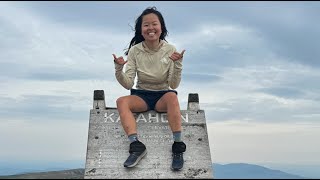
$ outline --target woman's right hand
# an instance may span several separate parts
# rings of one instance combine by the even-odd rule
[[[121,56],[117,58],[115,54],[112,54],[114,58],[114,62],[115,62],[120,65],[124,65],[124,64],[128,62],[124,60],[122,56]]]

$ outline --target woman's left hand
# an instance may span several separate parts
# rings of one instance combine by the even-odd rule
[[[181,53],[175,52],[169,57],[171,60],[175,61],[179,60],[183,58],[183,55],[185,51],[184,49]]]

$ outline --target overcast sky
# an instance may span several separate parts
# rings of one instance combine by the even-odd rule
[[[100,89],[105,91],[107,106],[115,107],[116,98],[130,93],[115,80],[112,54],[123,55],[134,33],[132,29],[135,20],[146,7],[156,6],[163,15],[169,32],[168,42],[176,46],[178,51],[186,50],[183,63],[182,81],[178,89],[181,109],[187,109],[188,93],[199,93],[200,108],[205,110],[213,163],[225,163],[238,162],[255,163],[320,164],[320,143],[316,143],[320,136],[320,43],[319,2],[98,2],[20,2],[0,2],[0,159],[4,161],[24,161],[39,160],[46,161],[85,160],[89,118],[89,112],[92,107],[93,90]]]

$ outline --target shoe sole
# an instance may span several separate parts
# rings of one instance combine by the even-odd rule
[[[136,162],[131,165],[128,166],[124,165],[124,167],[130,168],[136,166],[143,157],[147,154],[147,150],[146,150],[141,154],[143,155],[141,155],[137,158]]]
[[[171,167],[171,170],[176,171],[181,171],[183,169],[181,168],[177,169],[179,168],[175,168]]]

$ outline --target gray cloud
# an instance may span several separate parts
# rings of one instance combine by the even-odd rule
[[[232,24],[255,29],[259,34],[269,41],[268,44],[273,44],[268,47],[274,52],[293,61],[319,66],[319,61],[320,53],[317,49],[319,46],[320,40],[317,35],[320,30],[320,26],[317,23],[317,18],[320,14],[318,10],[320,6],[320,4],[315,2],[297,2],[293,3],[285,2],[204,2],[186,2],[182,3],[174,2],[155,2],[149,3],[143,2],[127,3],[121,2],[94,2],[90,3],[80,2],[66,2],[56,3],[52,2],[26,3],[15,3],[16,5],[32,11],[38,15],[46,18],[56,23],[76,26],[80,27],[85,26],[90,26],[114,29],[118,32],[132,32],[128,24],[134,25],[135,18],[141,13],[144,8],[154,5],[162,12],[167,22],[169,33],[169,37],[174,37],[184,31],[197,31],[203,22]],[[117,13],[122,14],[114,18],[114,14],[113,7],[117,7]],[[218,59],[228,59],[228,54],[221,52],[224,55]],[[95,9],[94,13],[87,13],[88,9]],[[179,9],[179,15],[173,14]],[[56,13],[58,8],[60,13]],[[130,8],[125,7],[129,4]],[[210,57],[207,53],[206,58]],[[251,53],[249,47],[248,53]],[[252,53],[258,49],[254,49]]]
[[[212,83],[216,81],[222,80],[222,77],[218,76],[219,75],[209,74],[204,74],[188,73],[184,73],[182,76],[182,80],[185,81],[189,81],[193,83],[202,83],[200,84],[205,83]]]
[[[303,96],[304,96],[304,94],[301,90],[293,88],[285,87],[278,87],[276,88],[263,88],[256,90],[262,92],[263,92],[274,95],[281,97],[292,98],[299,98]]]
[[[193,6],[180,8],[185,17],[182,19],[176,16],[169,20],[175,22],[187,21],[187,27],[179,28],[177,24],[174,26],[172,34],[178,34],[182,31],[189,30],[194,31],[199,30],[199,26],[202,22],[221,23],[237,25],[244,27],[248,27],[258,32],[258,35],[267,41],[267,48],[271,50],[275,53],[290,60],[314,66],[319,66],[320,64],[318,60],[320,56],[320,52],[317,48],[320,44],[320,40],[318,34],[320,27],[317,22],[317,19],[320,15],[319,10],[320,4],[315,2],[297,2],[293,3],[285,2],[209,2],[208,4],[194,3]],[[247,52],[250,53],[254,53],[258,48],[253,49],[249,48]],[[200,12],[201,10],[201,16],[197,16]],[[245,46],[248,44],[242,44]]]
[[[75,80],[113,80],[114,69],[105,70],[98,67],[96,68],[92,67],[88,67],[88,69],[78,69],[74,67],[52,67],[48,66],[40,67],[30,67],[30,65],[24,65],[20,63],[13,63],[7,62],[1,63],[0,61],[0,74],[2,79],[6,78],[9,80],[15,78],[30,80],[54,81]]]
[[[23,119],[26,121],[58,121],[62,119],[75,120],[77,121],[86,120],[84,117],[88,117],[90,106],[86,107],[78,107],[80,106],[73,107],[74,102],[84,101],[83,97],[58,96],[58,95],[53,96],[47,95],[26,95],[18,99],[2,97],[0,99],[1,104],[0,105],[0,119],[11,119],[18,118]]]
[[[203,109],[206,109],[206,118],[212,122],[225,121],[235,120],[239,121],[258,122],[267,122],[271,123],[282,122],[311,122],[317,122],[320,115],[320,107],[316,101],[308,101],[302,100],[292,101],[284,99],[279,100],[270,98],[262,99],[258,100],[249,95],[248,94],[247,98],[242,98],[234,99],[220,103],[204,104],[202,105]]]

